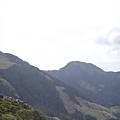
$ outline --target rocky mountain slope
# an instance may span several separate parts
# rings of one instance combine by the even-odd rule
[[[17,98],[25,101],[32,106],[42,110],[44,112],[48,115],[61,118],[63,120],[102,120],[119,120],[119,115],[120,111],[119,110],[119,106],[117,107],[107,108],[97,104],[93,103],[92,103],[86,99],[82,93],[77,91],[77,90],[49,75],[46,72],[42,71],[17,57],[11,54],[5,53],[0,52],[0,94],[2,94],[8,96],[12,96],[13,98]]]
[[[120,93],[119,95],[120,87],[120,72],[106,72],[94,65],[93,64],[76,61],[68,63],[65,67],[64,67],[59,70],[47,71],[47,73],[48,73],[54,77],[75,88],[85,95],[88,99],[92,101],[100,104],[106,106],[111,106],[118,105],[120,102]]]

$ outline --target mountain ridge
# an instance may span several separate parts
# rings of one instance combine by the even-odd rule
[[[94,102],[101,104],[101,105],[110,106],[114,105],[119,104],[120,100],[119,93],[118,93],[120,82],[119,77],[120,79],[120,72],[107,72],[96,66],[90,63],[86,63],[77,61],[75,61],[68,63],[66,66],[58,70],[49,71],[45,71],[49,74],[71,86],[78,90],[82,93],[84,93],[87,98],[90,99]],[[103,98],[106,98],[106,100],[101,99]]]
[[[103,106],[99,105],[95,103],[92,103],[85,98],[84,94],[83,94],[72,87],[60,81],[54,77],[53,77],[44,71],[40,70],[39,69],[20,59],[16,56],[7,53],[2,53],[2,55],[0,55],[0,68],[3,68],[1,69],[0,70],[0,94],[5,94],[3,95],[11,96],[15,98],[19,98],[26,101],[29,104],[36,108],[40,109],[48,115],[52,116],[56,116],[62,119],[67,120],[79,120],[77,119],[84,120],[101,120],[100,116],[102,116],[102,120],[108,120],[110,119],[117,120],[119,117],[115,115],[120,113],[119,108],[107,108]]]

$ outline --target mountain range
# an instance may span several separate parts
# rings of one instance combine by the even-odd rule
[[[104,92],[106,89],[106,92],[99,97],[102,97],[103,99],[102,95],[107,95],[107,92],[111,93],[113,88],[109,91],[107,91],[110,85],[111,86],[116,86],[116,81],[119,81],[120,74],[111,72],[109,73],[106,73],[102,70],[91,64],[90,63],[88,68],[83,65],[87,65],[86,63],[72,62],[60,70],[60,71],[65,70],[67,70],[65,73],[61,72],[61,75],[62,79],[56,75],[54,74],[59,71],[43,71],[33,66],[14,55],[7,53],[0,52],[0,94],[23,100],[25,101],[33,107],[40,109],[48,115],[50,116],[57,117],[63,120],[119,120],[120,118],[120,108],[118,103],[119,99],[114,101],[110,100],[112,103],[112,107],[110,103],[104,106],[105,102],[99,102],[97,97],[93,99],[89,95],[93,96],[101,91]],[[102,78],[102,76],[104,76],[110,78],[111,79],[106,79],[106,83]],[[112,75],[116,78],[114,82],[110,83],[113,79]],[[67,78],[68,75],[70,79],[64,79],[62,78]],[[116,91],[115,96],[117,95],[118,91]],[[81,71],[79,65],[79,64],[81,64]],[[75,77],[77,79],[72,79]],[[85,80],[84,78],[89,78]],[[119,94],[118,93],[118,98],[119,98]],[[113,106],[113,105],[117,105],[118,106]],[[99,73],[98,75],[97,77],[97,73]],[[100,80],[98,79],[100,76]],[[97,78],[97,82],[95,78]],[[79,80],[79,82],[76,81]],[[75,85],[78,84],[78,86]],[[92,77],[93,74],[93,79]],[[108,76],[111,75],[110,77]],[[100,95],[99,93],[98,96]],[[108,106],[110,107],[105,107]]]
[[[48,73],[61,81],[62,81],[67,84],[75,88],[79,91],[84,94],[86,98],[87,98],[93,102],[106,106],[111,106],[120,105],[120,93],[119,95],[120,87],[120,72],[106,72],[94,65],[90,63],[86,63],[77,61],[74,61],[67,64],[67,65],[59,70],[47,71],[47,73]]]

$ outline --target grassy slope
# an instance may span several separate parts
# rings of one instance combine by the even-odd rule
[[[11,62],[6,58],[2,55],[0,55],[0,69],[6,69],[15,64],[17,63]]]
[[[60,86],[56,86],[56,88],[58,91],[63,102],[65,107],[67,110],[69,114],[74,114],[75,111],[79,111],[81,113],[85,116],[91,116],[95,118],[97,118],[97,120],[110,120],[108,119],[115,120],[119,120],[119,118],[120,116],[118,116],[120,112],[120,107],[116,106],[116,107],[107,108],[102,106],[98,104],[92,103],[82,99],[83,98],[77,97],[76,96],[76,100],[77,100],[79,104],[76,103],[72,101],[66,92],[64,92],[65,90],[65,88]]]
[[[23,101],[19,102],[10,98],[1,99],[0,97],[0,120],[47,120],[41,112],[30,107],[29,106],[29,105],[25,103],[23,105]]]
[[[76,110],[80,112],[86,116],[89,115],[94,117],[98,119],[99,120],[106,120],[110,118],[117,119],[117,117],[113,115],[116,114],[120,113],[119,108],[116,107],[112,108],[109,109],[99,105],[92,103],[91,103],[80,98],[75,96],[77,101],[78,101],[78,104],[72,100],[71,100],[69,95],[65,92],[64,91],[65,88],[60,86],[56,86],[56,90],[57,90],[60,96],[61,101],[62,101],[66,109],[69,114],[73,114],[76,113]],[[35,110],[28,107],[29,108],[25,108],[27,109],[21,107],[21,105],[17,104],[14,100],[10,100],[10,99],[6,101],[0,101],[0,117],[4,120],[3,118],[9,118],[9,120],[23,120],[21,119],[28,120],[26,119],[33,120],[37,120],[36,117],[33,117],[37,114],[39,118],[41,115],[42,114],[37,111],[36,113]],[[1,65],[0,66],[3,66],[0,69],[6,69],[10,67],[15,64],[18,64],[16,65],[20,66],[19,64],[12,62],[5,58],[5,59],[2,58],[0,62]],[[2,84],[3,84],[13,91],[15,92],[15,88],[8,82],[4,79],[1,78],[0,80]],[[42,78],[46,77],[47,79],[48,80],[53,82],[51,78],[52,77],[47,76],[47,75],[40,72],[41,76],[45,76]],[[33,74],[33,70],[32,68],[32,72]],[[51,101],[52,99],[55,102],[52,97]],[[23,93],[25,93],[24,91]],[[41,118],[40,120],[42,120]],[[75,120],[77,120],[76,118]],[[43,99],[43,96],[42,97]],[[48,97],[47,98],[48,100]]]

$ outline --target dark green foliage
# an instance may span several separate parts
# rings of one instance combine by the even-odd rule
[[[0,118],[2,120],[16,120],[18,119],[11,114],[2,114],[2,116]]]
[[[23,103],[27,106],[25,107],[22,106],[23,102],[21,101],[18,102],[10,98],[6,98],[4,99],[0,99],[0,120],[47,120],[44,115],[44,114],[37,110],[30,107],[29,106],[29,105],[25,103]]]

